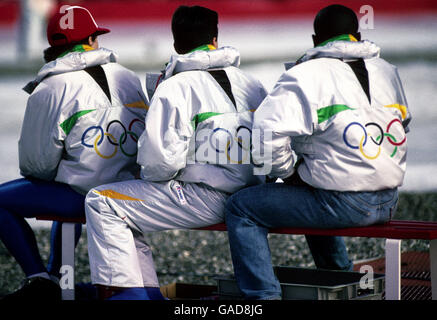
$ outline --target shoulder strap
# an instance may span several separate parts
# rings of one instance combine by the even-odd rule
[[[232,102],[235,108],[236,108],[236,104],[234,96],[231,89],[231,84],[227,75],[225,71],[223,70],[208,70],[208,71],[211,75],[217,82],[225,92]]]
[[[365,65],[364,61],[362,58],[355,60],[354,61],[346,62],[351,68],[356,76],[368,99],[370,104],[371,100],[369,86],[369,79],[368,72]]]
[[[103,69],[100,65],[96,65],[98,66],[89,67],[84,69],[97,83],[103,91],[108,98],[111,103],[112,103],[112,101],[108,83],[106,75]]]

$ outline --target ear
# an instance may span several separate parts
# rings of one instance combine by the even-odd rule
[[[214,37],[211,44],[216,48],[218,48],[218,44],[217,37]]]
[[[88,43],[92,48],[96,49],[100,48],[99,47],[98,37],[95,37],[94,41],[92,36],[89,36],[88,39]]]

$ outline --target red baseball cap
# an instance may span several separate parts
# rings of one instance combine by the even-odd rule
[[[50,45],[55,46],[63,45],[80,41],[94,34],[101,35],[110,32],[110,30],[106,28],[102,28],[98,26],[90,12],[86,8],[78,6],[62,6],[50,19],[47,28],[47,38]]]

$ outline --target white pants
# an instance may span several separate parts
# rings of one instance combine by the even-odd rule
[[[174,180],[165,182],[149,182],[141,180],[132,180],[100,186],[91,190],[86,197],[86,211],[88,246],[92,283],[111,286],[124,287],[158,287],[159,285],[150,248],[144,239],[144,233],[174,229],[187,229],[196,228],[223,222],[224,218],[224,205],[228,195],[203,185],[179,182]]]

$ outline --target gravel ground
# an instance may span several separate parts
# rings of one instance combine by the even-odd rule
[[[214,277],[218,275],[229,274],[233,272],[226,232],[195,231],[186,231],[176,230],[171,231],[148,234],[147,239],[152,248],[161,285],[177,282],[181,282],[201,284],[216,284]],[[313,261],[305,240],[304,236],[275,235],[271,234],[269,238],[274,265],[282,265],[304,267],[314,267]],[[402,193],[395,219],[437,221],[437,193]],[[17,289],[24,277],[23,273],[0,241],[0,296]],[[384,255],[384,241],[380,239],[354,238],[344,238],[351,258],[355,261],[364,259],[380,257]],[[84,231],[76,250],[76,282],[90,282],[87,248],[86,233]],[[49,230],[42,229],[35,231],[42,258],[47,261],[49,253]],[[428,242],[419,240],[408,240],[402,242],[402,251],[419,251],[428,250]]]

